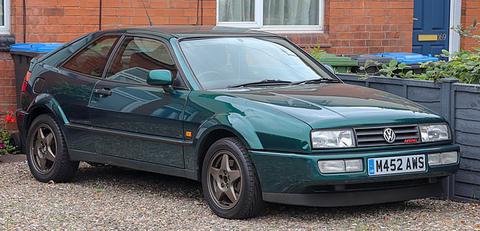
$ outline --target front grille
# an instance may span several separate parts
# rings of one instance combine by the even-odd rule
[[[420,136],[419,131],[417,125],[402,125],[398,126],[393,126],[375,127],[355,128],[356,140],[358,147],[363,147],[380,146],[391,145],[414,144],[420,142]],[[396,138],[394,142],[392,143],[387,142],[384,137],[384,129],[390,128],[395,132]]]

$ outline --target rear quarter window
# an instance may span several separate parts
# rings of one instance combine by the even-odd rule
[[[101,77],[105,68],[108,58],[115,44],[118,39],[118,36],[105,36],[99,39],[98,39],[86,47],[74,56],[63,65],[63,68],[88,75],[96,77]]]
[[[94,38],[93,34],[88,34],[73,41],[68,43],[63,47],[56,51],[56,52],[43,56],[38,60],[41,62],[46,63],[53,66],[57,66],[64,62],[67,58],[71,56],[75,53],[80,49],[85,46],[93,40]]]

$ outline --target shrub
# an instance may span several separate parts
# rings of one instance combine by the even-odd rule
[[[13,114],[13,112],[9,111],[6,115],[4,119],[4,122],[2,126],[0,126],[0,155],[3,155],[9,153],[14,153],[17,149],[13,143],[11,135],[7,129],[7,124],[12,124],[16,122],[16,120]]]
[[[327,55],[329,54],[319,46],[317,46],[313,48],[309,51],[309,54],[313,57],[318,60],[322,58]]]
[[[472,51],[461,51],[452,55],[447,51],[444,50],[443,53],[446,56],[451,58],[449,62],[442,61],[434,63],[427,63],[423,65],[427,68],[426,70],[425,77],[429,79],[436,80],[441,78],[452,77],[459,79],[462,82],[467,83],[476,84],[480,83],[480,54],[478,50]]]
[[[480,54],[479,50],[471,51],[462,51],[452,54],[445,50],[444,49],[442,56],[451,58],[449,62],[445,61],[431,62],[421,64],[421,68],[425,68],[425,73],[416,74],[411,71],[405,72],[403,71],[410,66],[403,64],[398,64],[398,61],[393,60],[388,64],[383,65],[380,73],[388,77],[412,78],[437,81],[437,80],[450,77],[457,78],[460,82],[474,84],[480,84]]]
[[[394,77],[407,78],[411,78],[415,75],[414,74],[412,70],[410,70],[406,72],[404,70],[411,67],[403,63],[398,63],[398,61],[394,59],[395,60],[392,60],[387,64],[380,65],[383,67],[379,70],[379,73],[387,77]]]

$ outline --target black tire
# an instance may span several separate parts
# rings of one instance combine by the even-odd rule
[[[220,217],[230,219],[244,219],[256,217],[263,211],[264,206],[264,202],[262,198],[262,193],[259,181],[253,164],[250,158],[247,150],[243,144],[238,138],[228,137],[219,140],[212,144],[208,150],[203,162],[202,173],[202,188],[203,194],[209,206],[214,213]],[[232,153],[232,157],[238,161],[238,167],[240,171],[242,187],[239,191],[238,199],[233,207],[227,209],[219,206],[217,200],[210,190],[212,186],[208,187],[209,183],[208,177],[212,177],[209,172],[210,166],[219,152],[225,152]]]
[[[78,161],[71,161],[68,152],[64,135],[57,122],[48,114],[41,114],[32,123],[28,131],[26,145],[27,159],[30,170],[35,179],[41,182],[66,182],[72,179],[78,169],[79,163]],[[49,170],[41,170],[38,166],[38,162],[34,153],[35,148],[34,144],[37,140],[37,130],[44,128],[48,128],[53,136],[55,143],[51,145],[55,148],[55,154],[52,162],[51,160]]]

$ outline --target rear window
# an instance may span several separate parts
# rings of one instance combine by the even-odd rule
[[[111,53],[113,47],[118,39],[118,36],[106,36],[97,40],[85,48],[73,57],[67,62],[62,66],[66,69],[92,76],[97,77],[101,77],[103,73],[105,67],[110,53]]]

